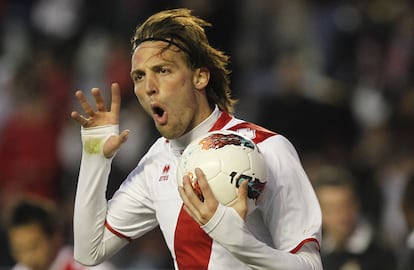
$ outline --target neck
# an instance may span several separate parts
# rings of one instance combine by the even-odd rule
[[[171,142],[171,147],[175,150],[176,150],[181,154],[182,152],[189,143],[198,137],[208,132],[213,126],[219,117],[221,113],[221,112],[216,105],[214,111],[210,114],[211,115],[189,132],[188,132],[182,136],[176,139],[173,139],[169,142]]]

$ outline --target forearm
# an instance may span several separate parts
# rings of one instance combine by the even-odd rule
[[[97,129],[86,129],[82,130],[83,151],[75,200],[74,217],[74,257],[80,262],[87,265],[93,265],[99,263],[112,255],[125,244],[126,240],[117,237],[105,228],[105,222],[107,209],[106,190],[111,164],[111,160],[104,157],[101,150],[103,143],[110,134],[117,132],[117,126],[108,126]]]
[[[203,229],[216,241],[232,253],[238,259],[253,269],[296,270],[305,270],[310,269],[317,270],[322,269],[322,266],[316,242],[306,244],[295,254],[285,251],[278,250],[271,247],[262,242],[258,241],[249,231],[244,222],[233,209],[220,205],[216,214],[210,222],[203,226]]]

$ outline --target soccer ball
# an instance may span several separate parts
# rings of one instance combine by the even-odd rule
[[[189,175],[192,182],[193,188],[202,201],[204,199],[195,176],[194,169],[198,167],[203,171],[210,186],[217,200],[224,205],[229,205],[237,198],[238,188],[244,180],[248,180],[248,213],[255,207],[259,196],[264,190],[266,183],[266,169],[263,157],[256,144],[250,139],[232,131],[224,130],[210,132],[194,140],[187,146],[183,153],[177,169],[177,184],[182,187],[183,175]]]

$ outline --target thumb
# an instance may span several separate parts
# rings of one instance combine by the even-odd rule
[[[243,180],[238,189],[238,195],[236,200],[232,203],[229,206],[233,207],[243,219],[245,219],[247,215],[248,209],[247,200],[248,180]]]
[[[127,141],[130,130],[123,130],[119,136],[120,142],[120,144],[122,144]]]
[[[247,204],[248,183],[248,180],[243,180],[238,189],[238,199],[241,200],[245,200]]]
[[[126,142],[129,134],[129,130],[124,130],[117,136],[114,135],[109,138],[105,143],[103,149],[103,153],[106,158],[111,158],[119,149],[124,142]]]

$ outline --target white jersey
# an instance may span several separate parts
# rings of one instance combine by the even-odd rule
[[[102,128],[87,130],[83,130],[84,149],[75,206],[75,252],[81,261],[87,250],[96,249],[100,244],[96,242],[98,237],[108,244],[96,255],[96,260],[106,258],[119,249],[120,244],[110,244],[115,235],[128,240],[137,238],[156,227],[160,227],[177,269],[308,269],[322,269],[318,250],[321,239],[321,213],[314,191],[302,167],[296,152],[287,139],[282,136],[253,124],[238,119],[216,109],[210,117],[194,130],[182,138],[169,141],[162,137],[157,140],[106,205],[104,195],[111,161],[103,157],[102,153],[90,150],[90,142],[97,140],[102,144],[110,134],[106,126],[107,132],[102,133]],[[268,168],[266,190],[263,194],[258,207],[244,221],[234,209],[220,205],[212,219],[206,224],[200,227],[183,209],[183,203],[178,192],[176,177],[176,169],[183,149],[194,138],[205,132],[220,129],[227,129],[239,132],[253,140],[263,154]],[[298,252],[311,250],[309,254],[298,259]],[[89,262],[90,258],[83,260]]]

